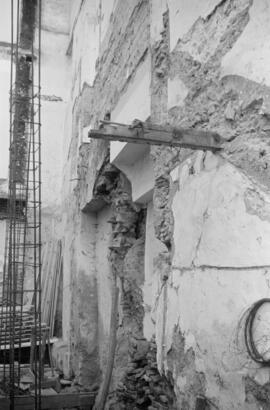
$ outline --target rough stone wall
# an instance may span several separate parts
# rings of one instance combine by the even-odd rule
[[[91,125],[97,125],[97,121],[103,118],[107,111],[111,111],[117,102],[121,91],[125,89],[126,84],[131,80],[135,70],[144,57],[148,46],[147,36],[149,29],[148,23],[149,11],[149,4],[147,0],[125,2],[125,8],[118,4],[110,24],[110,28],[103,40],[101,53],[96,65],[97,73],[93,84],[88,83],[88,78],[82,79],[81,62],[80,64],[81,54],[77,49],[85,37],[85,29],[79,31],[82,18],[90,34],[93,30],[93,26],[98,30],[97,19],[86,19],[84,13],[87,8],[78,16],[78,25],[74,30],[76,41],[73,41],[71,54],[72,64],[74,70],[71,74],[72,81],[71,90],[71,99],[68,106],[66,123],[67,139],[65,151],[67,160],[64,171],[63,198],[63,225],[65,233],[64,268],[64,296],[64,301],[73,301],[72,310],[65,311],[63,319],[64,339],[68,341],[74,339],[74,346],[68,345],[67,350],[74,352],[76,345],[81,343],[82,337],[75,324],[80,322],[80,317],[83,313],[83,306],[78,306],[78,294],[76,290],[78,286],[78,265],[81,255],[76,245],[77,236],[81,234],[78,228],[81,219],[80,212],[90,213],[94,217],[99,208],[104,205],[104,193],[98,194],[99,185],[95,185],[99,178],[99,174],[108,154],[108,143],[92,141],[85,143],[84,130]],[[93,283],[90,291],[93,300],[97,303],[98,293],[97,289]],[[91,377],[79,377],[80,383],[88,384],[92,382]],[[76,372],[77,367],[75,359],[70,369]],[[89,269],[85,264],[84,270],[86,277],[89,273]],[[84,278],[82,277],[80,288],[84,288]],[[87,328],[90,332],[92,323],[88,322]],[[98,346],[98,341],[92,339],[94,345]],[[105,196],[109,193],[112,187],[109,187]],[[94,60],[88,64],[95,64]]]
[[[111,203],[112,215],[109,221],[112,225],[111,242],[109,246],[110,252],[109,256],[110,264],[111,295],[114,291],[112,287],[120,287],[120,303],[117,311],[114,315],[119,314],[119,321],[116,330],[116,344],[114,356],[114,365],[110,387],[110,391],[106,408],[115,409],[131,409],[136,408],[143,409],[148,408],[153,409],[157,408],[166,410],[175,408],[175,396],[172,386],[165,376],[159,373],[156,360],[156,345],[154,340],[150,343],[145,339],[143,331],[144,316],[143,287],[145,276],[144,258],[145,254],[145,210],[140,210],[132,202],[130,185],[124,175],[112,173],[113,169],[109,166],[104,166],[97,180],[94,192],[96,195],[105,195],[104,200]],[[106,335],[99,340],[99,353],[101,360],[102,383],[106,378],[106,367],[110,360],[111,351],[106,345]],[[98,308],[106,314],[109,309],[101,302],[105,295],[101,293],[106,291],[106,279],[97,265],[97,273],[101,280],[101,291],[99,295]],[[107,341],[107,346],[111,343],[112,333]],[[113,174],[114,180],[107,178]],[[102,399],[102,387],[100,395]],[[97,401],[99,404],[99,395]]]
[[[183,149],[152,147],[151,154],[154,165],[153,219],[157,254],[153,253],[151,268],[155,273],[147,283],[155,297],[149,297],[145,285],[145,265],[145,247],[150,250],[146,223],[146,240],[138,236],[125,256],[121,291],[120,322],[110,400],[112,406],[122,405],[126,408],[165,408],[173,405],[175,398],[170,392],[173,385],[178,408],[185,409],[217,408],[222,409],[257,409],[269,406],[267,393],[270,371],[250,361],[242,342],[241,315],[253,302],[269,295],[269,201],[269,83],[267,74],[258,61],[266,61],[263,40],[269,36],[269,4],[263,0],[158,1],[137,0],[117,3],[100,47],[100,54],[95,66],[96,76],[92,84],[82,81],[82,63],[76,60],[67,123],[69,129],[64,189],[66,238],[64,290],[64,300],[72,300],[73,313],[65,312],[65,338],[75,340],[71,350],[77,362],[90,361],[101,352],[75,354],[76,345],[86,344],[77,326],[86,306],[77,302],[89,273],[92,283],[82,298],[92,295],[92,313],[88,311],[89,317],[100,308],[94,270],[90,273],[86,260],[82,272],[79,276],[80,248],[75,244],[81,234],[81,211],[94,214],[105,204],[109,205],[113,202],[110,194],[115,188],[113,181],[103,174],[108,157],[108,144],[94,141],[86,143],[83,138],[88,126],[94,126],[120,102],[146,55],[151,56],[151,120],[157,123],[218,131],[227,141],[221,154],[217,155]],[[85,319],[85,330],[92,332],[91,341],[96,344],[98,330]],[[83,34],[77,31],[77,43],[73,42],[71,58],[80,59],[76,46]],[[150,376],[156,377],[156,383],[165,383],[163,387],[168,394],[162,398]],[[156,342],[156,365],[147,360],[148,349],[154,351]],[[143,322],[151,322],[151,331],[144,335]],[[140,364],[134,359],[137,351],[143,351]],[[147,393],[141,397],[134,392],[139,386]],[[130,167],[127,175],[133,185],[135,178]],[[100,357],[94,362],[99,375],[98,364],[107,362]],[[80,377],[80,383],[88,383],[92,376]],[[155,343],[148,344],[152,331],[155,332]],[[94,245],[96,239],[93,228],[90,235]],[[147,394],[153,396],[150,403],[145,399]],[[105,359],[106,344],[101,349]],[[138,307],[134,316],[133,304]]]

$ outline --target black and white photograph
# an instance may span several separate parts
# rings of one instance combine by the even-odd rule
[[[0,410],[270,410],[270,0],[0,0]]]

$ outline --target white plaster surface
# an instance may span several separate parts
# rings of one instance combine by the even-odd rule
[[[70,31],[71,31],[75,21],[80,9],[81,5],[83,1],[84,0],[72,0],[70,6],[70,12],[69,21]]]
[[[146,228],[145,247],[145,282],[143,288],[143,296],[145,313],[144,320],[144,335],[149,341],[155,332],[156,308],[156,303],[158,299],[159,289],[159,283],[160,283],[158,275],[154,268],[154,259],[162,252],[166,251],[166,248],[164,244],[156,238],[154,230],[154,212],[153,203],[152,201],[147,204]]]
[[[175,221],[174,239],[175,251],[173,261],[173,265],[180,268],[206,265],[224,267],[246,267],[270,265],[269,245],[270,241],[270,205],[269,198],[249,181],[250,180],[240,173],[231,165],[220,160],[212,154],[208,153],[202,171],[192,173],[186,172],[189,167],[188,161],[183,164],[179,179],[180,189],[176,192],[172,205]]]
[[[100,39],[101,43],[103,41],[109,26],[111,15],[116,5],[117,1],[118,0],[100,0]]]
[[[265,383],[269,381],[269,373],[254,364],[246,353],[243,336],[243,313],[256,301],[270,295],[270,260],[269,255],[270,233],[270,197],[238,170],[217,155],[199,151],[171,172],[171,177],[178,189],[173,198],[172,207],[174,219],[174,250],[171,275],[168,280],[167,290],[162,290],[155,301],[156,313],[156,337],[158,349],[158,367],[172,370],[176,391],[185,390],[190,382],[188,372],[179,372],[178,364],[167,361],[163,353],[164,344],[169,356],[174,333],[177,327],[185,341],[185,352],[192,348],[195,354],[195,370],[206,374],[206,395],[218,400],[220,408],[227,410],[253,410],[252,404],[245,402],[245,388],[242,377],[251,373],[255,379]],[[259,313],[256,325],[256,339],[261,352],[268,358],[270,318],[269,305]],[[166,315],[165,332],[164,330],[164,310]]]
[[[178,106],[182,106],[184,105],[184,101],[188,93],[188,89],[185,85],[180,79],[176,78],[174,79],[169,79],[168,82],[168,110],[171,108]]]
[[[42,88],[41,90],[42,94],[53,95],[61,97],[65,100],[67,100],[69,89],[67,83],[69,79],[68,74],[68,60],[65,54],[68,42],[68,36],[65,34],[58,34],[53,32],[42,30],[42,44],[41,67],[41,82]]]
[[[95,342],[96,338],[95,326],[89,325],[89,318],[95,317],[96,319],[95,312],[96,303],[93,303],[97,298],[95,286],[96,274],[96,267],[94,262],[96,255],[96,215],[85,213],[80,213],[80,229],[76,238],[78,248],[78,274],[83,276],[78,280],[79,287],[88,286],[87,279],[91,277],[91,285],[88,289],[90,294],[86,294],[85,290],[83,289],[78,292],[75,297],[75,303],[82,306],[79,307],[80,315],[79,313],[80,325],[80,335],[82,339],[87,342],[87,346],[90,351],[94,350],[95,346],[92,344]],[[87,299],[91,299],[91,302]],[[94,313],[92,310],[94,307]]]
[[[70,17],[71,5],[75,0],[47,0],[41,3],[42,7],[41,14],[42,12],[42,29],[55,32],[56,33],[65,34],[69,34],[70,22]]]
[[[137,203],[144,204],[151,200],[154,187],[154,165],[150,155],[150,150],[148,145],[144,147],[145,151],[141,153],[136,162],[133,162],[130,158],[130,161],[126,161],[129,153],[133,154],[132,147],[133,144],[128,144],[128,146],[118,157],[113,163],[126,175],[130,182],[132,187],[132,200]],[[129,148],[129,151],[126,149]],[[124,153],[126,154],[124,157]]]
[[[175,47],[179,39],[183,38],[183,37],[197,20],[199,17],[206,18],[220,2],[220,0],[205,0],[201,1],[193,0],[168,0],[169,11],[170,19],[170,48],[172,51]]]
[[[63,287],[63,339],[70,342],[70,318],[73,313],[74,305],[72,305],[72,294],[74,291],[74,275],[81,270],[88,276],[95,277],[95,252],[96,230],[96,216],[91,214],[82,213],[76,217],[76,223],[65,236],[63,242],[63,260],[64,264]],[[71,222],[68,215],[64,213],[63,224],[68,224],[71,228]],[[78,297],[75,302],[80,303]],[[89,297],[94,297],[97,295],[89,295]]]
[[[254,0],[252,5],[249,11],[250,19],[243,32],[232,48],[223,58],[221,76],[232,75],[239,75],[260,83],[270,86],[270,72],[269,68],[270,54],[270,4],[268,0]]]
[[[165,338],[166,351],[170,351],[175,326],[179,325],[185,340],[185,352],[190,348],[194,350],[196,359],[195,364],[197,372],[204,372],[207,376],[207,397],[217,397],[222,405],[222,409],[239,409],[244,410],[249,408],[245,402],[245,392],[242,377],[249,372],[252,367],[254,373],[260,377],[261,370],[251,363],[246,353],[241,338],[237,343],[237,336],[239,327],[241,336],[243,329],[239,324],[244,311],[257,300],[263,297],[269,297],[269,285],[270,273],[268,269],[240,270],[242,271],[215,269],[208,270],[195,269],[182,273],[175,269],[172,273],[168,288]],[[181,388],[184,382],[175,372],[176,387]],[[157,326],[161,335],[162,317],[159,315]],[[220,390],[219,380],[227,387]],[[161,351],[161,339],[158,339],[158,351]],[[163,306],[164,300],[160,300],[159,304]]]
[[[64,162],[63,159],[63,142],[67,137],[64,133],[64,127],[65,113],[69,90],[67,86],[69,79],[69,63],[66,54],[68,39],[69,15],[69,1],[65,3],[63,0],[55,3],[49,2],[43,4],[44,19],[44,24],[41,35],[42,41],[41,66],[41,115],[42,165],[41,169],[42,175],[42,195],[43,241],[50,240],[52,236],[61,236],[60,218],[62,175]],[[55,10],[54,16],[50,16],[51,10]]]
[[[116,122],[128,124],[132,123],[134,119],[145,120],[150,116],[150,108],[151,104],[150,95],[151,69],[151,63],[149,54],[142,64],[138,68],[135,77],[131,80],[125,93],[121,97],[117,105],[111,114],[111,120]],[[117,142],[112,142],[111,146],[110,159],[112,163],[117,158],[127,143]],[[130,144],[130,149],[136,149],[136,144]]]
[[[73,42],[72,47],[72,75],[73,93],[73,97],[76,98],[85,82],[91,85],[93,85],[96,73],[96,65],[97,59],[101,51],[102,44],[105,42],[105,38],[110,24],[112,14],[114,11],[117,1],[115,0],[86,0],[82,2],[77,0],[71,5],[70,22],[71,30],[69,39],[69,43]]]
[[[62,152],[64,129],[63,122],[64,124],[64,116],[66,105],[64,102],[56,102],[42,101],[42,139],[43,143],[42,148],[42,156],[43,160],[42,173],[42,185],[43,209],[48,208],[55,211],[61,203],[61,196],[60,196],[62,180],[63,160],[63,152]]]
[[[73,83],[75,82],[75,78],[78,77],[79,92],[85,82],[92,85],[96,74],[95,66],[99,51],[99,38],[100,34],[98,16],[98,1],[86,0],[84,3],[83,8],[79,14],[74,28],[73,37],[72,60],[72,71]],[[74,92],[74,97],[76,97],[78,93]]]
[[[1,4],[0,23],[0,41],[10,43],[11,41],[11,0],[1,0]],[[14,10],[13,8],[14,21],[16,21],[17,17],[17,1],[19,0],[14,0]],[[14,38],[16,38],[16,33],[15,28],[17,27],[14,27]]]

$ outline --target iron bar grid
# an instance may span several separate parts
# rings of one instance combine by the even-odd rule
[[[41,312],[41,176],[41,149],[40,78],[41,13],[41,0],[32,0],[28,2],[20,0],[11,0],[11,58],[10,81],[10,138],[9,161],[9,188],[7,228],[5,244],[5,256],[2,291],[0,330],[0,349],[10,352],[4,355],[4,373],[6,392],[10,400],[10,410],[15,410],[15,395],[19,394],[21,371],[22,343],[26,337],[22,330],[28,314],[32,321],[31,334],[33,363],[35,402],[35,410],[41,410],[41,349],[37,349],[42,339]],[[33,7],[32,13],[24,13],[23,7]],[[23,21],[32,14],[32,21]],[[24,32],[26,25],[29,30],[26,37]],[[15,362],[15,348],[19,352]]]

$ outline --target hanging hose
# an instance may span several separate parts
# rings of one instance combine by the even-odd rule
[[[244,330],[244,335],[247,351],[250,357],[256,362],[261,364],[265,366],[270,366],[270,359],[266,360],[262,354],[258,350],[256,345],[256,341],[254,339],[254,322],[257,316],[257,313],[263,304],[270,303],[270,298],[263,298],[253,304],[247,313]]]

